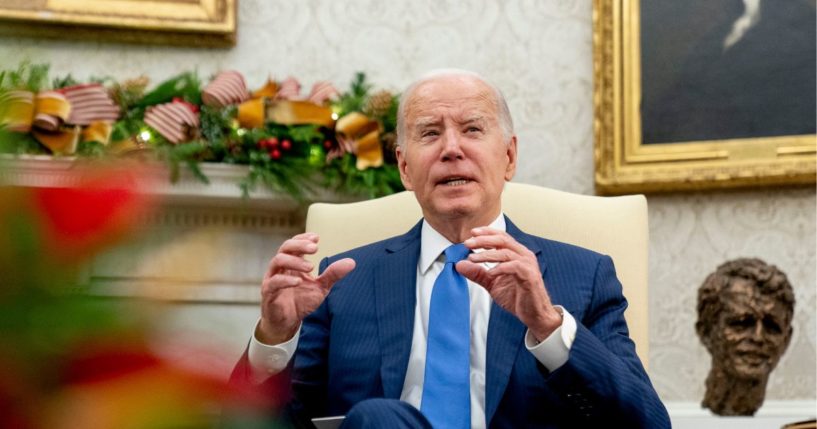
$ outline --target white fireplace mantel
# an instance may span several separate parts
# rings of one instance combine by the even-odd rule
[[[144,178],[138,185],[142,191],[160,197],[166,202],[177,205],[182,204],[204,205],[212,207],[222,206],[261,209],[292,210],[301,206],[290,196],[274,192],[262,186],[252,190],[248,197],[242,196],[239,183],[248,173],[248,166],[220,163],[201,163],[200,168],[211,183],[205,183],[195,177],[184,165],[180,166],[180,176],[178,181],[171,183],[169,171],[164,164],[150,164],[151,179]],[[24,155],[18,156],[0,155],[0,184],[30,187],[66,187],[77,186],[80,179],[74,172],[78,166],[94,162],[73,157],[55,157],[44,155]],[[361,199],[339,195],[324,189],[306,196],[308,201],[337,202],[347,202]]]
[[[307,203],[299,203],[290,196],[275,193],[261,187],[250,192],[249,197],[244,197],[238,184],[248,171],[247,166],[207,163],[201,163],[201,170],[210,180],[209,184],[201,182],[182,166],[179,181],[170,184],[168,169],[162,165],[151,167],[156,173],[136,184],[141,191],[159,197],[159,208],[146,217],[135,239],[98,256],[89,265],[80,283],[94,293],[108,296],[150,298],[197,303],[252,303],[258,301],[258,287],[270,258],[285,239],[303,231]],[[0,159],[0,184],[24,187],[70,187],[79,185],[79,176],[73,173],[81,161],[71,158],[55,158],[48,156],[5,156]],[[327,190],[309,196],[309,201],[338,202],[355,201],[350,197],[341,197]]]

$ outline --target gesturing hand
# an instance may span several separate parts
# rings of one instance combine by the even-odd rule
[[[457,263],[456,268],[460,274],[485,288],[497,304],[514,315],[527,326],[538,341],[542,341],[561,325],[561,314],[554,308],[546,291],[536,256],[528,249],[505,232],[485,227],[472,229],[473,236],[463,243],[470,249],[487,249],[479,253],[471,253],[466,260]],[[485,262],[498,264],[492,268],[488,269],[481,264]]]
[[[293,237],[282,244],[277,253],[271,260],[261,288],[261,319],[256,334],[257,339],[266,344],[280,344],[292,338],[302,320],[322,303],[332,286],[355,268],[355,261],[349,258],[338,260],[328,266],[320,276],[315,277],[310,274],[314,265],[305,259],[303,255],[316,253],[318,249],[317,243],[319,239],[318,234],[306,232]]]

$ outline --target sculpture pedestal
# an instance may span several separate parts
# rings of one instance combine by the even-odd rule
[[[700,403],[682,402],[667,402],[666,405],[672,421],[673,429],[778,429],[787,424],[815,418],[817,414],[817,402],[808,400],[766,400],[754,417],[726,417],[714,415],[707,409],[701,408]]]

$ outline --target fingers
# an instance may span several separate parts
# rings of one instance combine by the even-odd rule
[[[528,250],[506,232],[486,227],[479,227],[471,230],[473,236],[463,243],[470,249],[507,249],[520,254]]]
[[[515,255],[513,252],[507,249],[490,249],[471,253],[468,256],[468,260],[476,263],[491,262],[498,263],[507,262],[513,260]]]
[[[284,253],[278,253],[272,258],[271,265],[275,267],[275,271],[277,272],[281,270],[289,270],[297,272],[309,273],[313,270],[314,266],[312,263],[299,256],[295,256]]]
[[[472,262],[468,260],[459,261],[455,266],[456,270],[464,277],[484,287],[490,291],[489,287],[490,287],[492,275],[489,270],[486,270],[484,266]]]
[[[266,281],[265,284],[270,292],[275,292],[279,290],[298,286],[303,282],[302,278],[298,276],[286,274],[275,274]]]
[[[306,254],[312,254],[316,253],[318,248],[317,244],[319,238],[317,234],[311,233],[304,233],[287,240],[280,246],[278,253],[286,253],[300,256]]]
[[[356,265],[355,261],[350,258],[345,258],[334,262],[327,267],[320,276],[316,279],[319,284],[323,285],[327,289],[332,287],[332,285],[344,277],[354,269]]]
[[[295,236],[282,243],[274,257],[270,259],[266,275],[267,278],[282,270],[289,269],[301,272],[309,272],[313,268],[311,263],[309,269],[304,269],[308,263],[303,257],[303,255],[316,253],[318,249],[317,243],[320,237],[315,233],[307,232]]]

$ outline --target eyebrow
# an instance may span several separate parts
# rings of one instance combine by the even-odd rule
[[[463,124],[468,124],[478,122],[485,122],[485,117],[483,116],[473,116],[465,119],[461,121],[458,121],[458,123]]]
[[[414,129],[421,129],[430,126],[438,125],[442,122],[438,118],[430,117],[425,117],[419,118],[415,121]]]
[[[418,131],[424,129],[428,127],[439,126],[443,121],[439,118],[433,117],[425,117],[417,118],[414,125],[413,130]],[[454,120],[459,125],[464,125],[476,123],[484,124],[486,121],[486,117],[479,115],[474,116],[469,116],[462,120]]]

